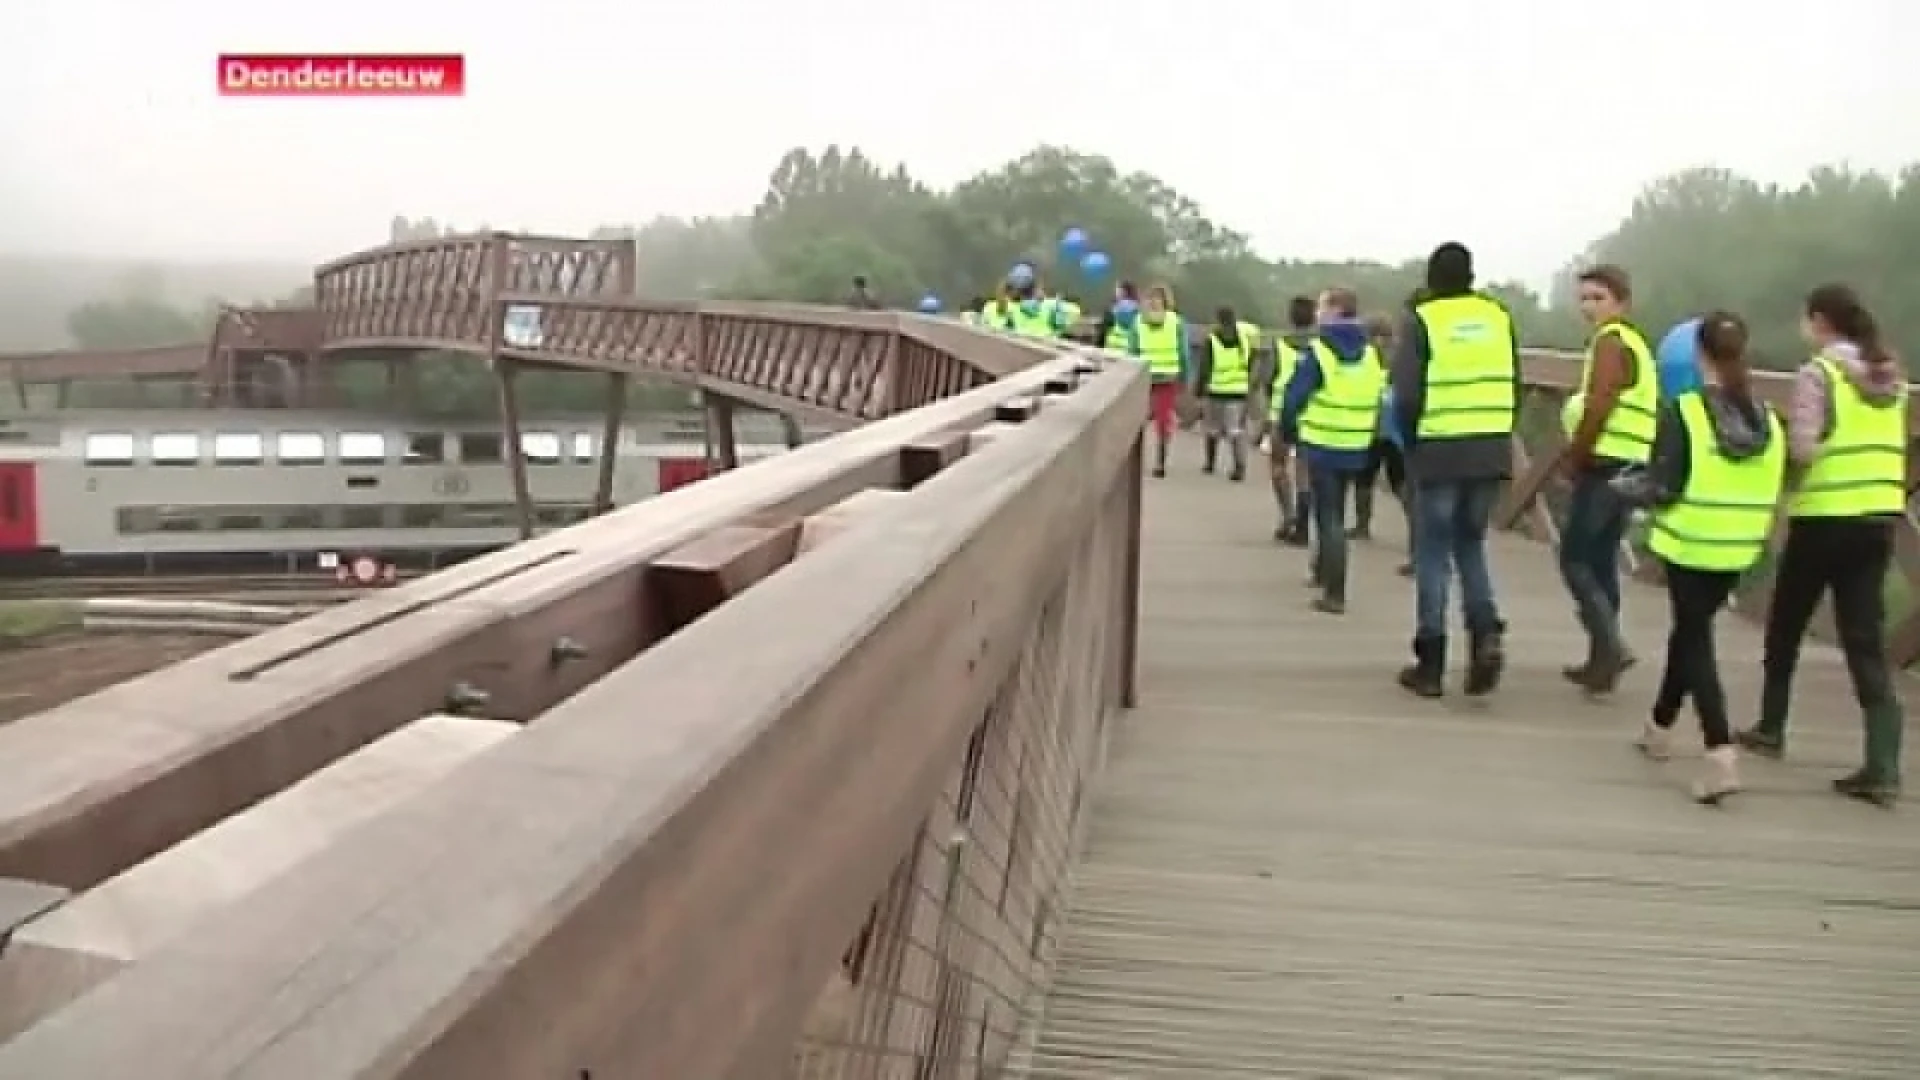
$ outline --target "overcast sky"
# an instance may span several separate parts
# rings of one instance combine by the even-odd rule
[[[1613,224],[1648,178],[1710,162],[1785,181],[1821,161],[1887,168],[1920,159],[1920,14],[1912,0],[1622,0],[1582,3],[1535,0],[1201,0],[1186,4],[1036,0],[1015,8],[875,0],[641,2],[637,0],[321,0],[15,0],[1,5],[0,251],[312,260],[381,241],[393,213],[563,233],[665,213],[727,213],[751,206],[776,158],[792,145],[856,144],[944,185],[1047,141],[1098,152],[1161,175],[1273,256],[1401,258],[1453,237],[1472,243],[1489,273],[1540,279]],[[463,51],[469,58],[469,94],[458,100],[233,100],[215,94],[215,56],[224,51],[374,51]]]

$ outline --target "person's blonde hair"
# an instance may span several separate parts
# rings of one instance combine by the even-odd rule
[[[1173,309],[1175,305],[1174,293],[1170,285],[1159,283],[1150,287],[1148,296],[1157,296],[1168,309]]]

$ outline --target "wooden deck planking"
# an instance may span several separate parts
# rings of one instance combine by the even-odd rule
[[[1583,647],[1547,550],[1514,536],[1499,540],[1495,569],[1511,630],[1509,675],[1499,696],[1481,704],[1457,696],[1459,655],[1445,701],[1416,701],[1391,682],[1408,655],[1412,586],[1393,574],[1399,543],[1357,547],[1348,616],[1309,612],[1302,552],[1274,547],[1264,478],[1237,486],[1181,465],[1168,480],[1149,481],[1140,708],[1121,722],[1100,784],[1043,1036],[1029,1074],[1035,1080],[1141,1080],[1249,1077],[1387,1078],[1716,1077],[1909,1077],[1920,1075],[1920,839],[1910,810],[1889,813],[1832,796],[1827,781],[1857,763],[1858,723],[1838,655],[1815,645],[1803,664],[1790,762],[1746,761],[1747,791],[1719,810],[1694,805],[1686,795],[1699,744],[1687,738],[1670,764],[1647,763],[1629,746],[1652,693],[1667,622],[1661,593],[1638,587],[1628,597],[1630,636],[1645,659],[1610,702],[1586,701],[1557,674]],[[1725,617],[1721,656],[1737,718],[1753,715],[1760,637],[1748,623]],[[1381,522],[1397,532],[1397,511],[1383,500]]]

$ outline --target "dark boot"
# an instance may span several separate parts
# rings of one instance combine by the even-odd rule
[[[1444,696],[1444,677],[1446,662],[1446,638],[1416,638],[1413,643],[1415,662],[1399,671],[1398,680],[1401,687],[1421,698],[1438,698]]]
[[[1607,694],[1614,690],[1621,676],[1637,662],[1637,657],[1624,647],[1607,648],[1596,643],[1590,644],[1588,658],[1582,665],[1565,667],[1561,670],[1564,677],[1587,692],[1595,694]]]
[[[1401,564],[1397,569],[1398,576],[1409,579],[1415,577],[1415,569],[1414,565],[1410,560]]]
[[[1168,444],[1165,440],[1156,442],[1155,455],[1155,463],[1151,474],[1157,478],[1165,478],[1167,470]]]
[[[1210,475],[1215,472],[1219,446],[1217,438],[1209,436],[1205,438],[1203,446],[1203,473]]]
[[[1755,727],[1736,733],[1736,742],[1744,749],[1757,755],[1778,759],[1784,755],[1784,735],[1790,710],[1791,680],[1783,678],[1769,677],[1763,680],[1759,719]]]
[[[1357,540],[1367,540],[1371,538],[1371,524],[1374,508],[1374,489],[1370,486],[1356,487],[1355,496],[1355,523],[1348,531],[1349,538]]]
[[[1285,542],[1290,546],[1304,548],[1309,546],[1311,531],[1311,495],[1304,490],[1296,494],[1290,532]]]
[[[1834,782],[1835,790],[1845,796],[1889,808],[1897,803],[1901,790],[1901,759],[1904,723],[1903,710],[1897,702],[1890,702],[1865,709],[1865,763],[1861,769]]]
[[[1469,665],[1463,689],[1468,696],[1484,696],[1498,689],[1505,667],[1504,640],[1504,625],[1485,631],[1473,633],[1471,637]]]

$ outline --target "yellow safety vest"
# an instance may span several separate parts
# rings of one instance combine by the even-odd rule
[[[1242,334],[1237,345],[1229,347],[1215,333],[1208,337],[1211,354],[1211,364],[1206,393],[1218,396],[1242,396],[1249,393],[1252,343]]]
[[[1007,305],[1006,328],[1021,336],[1044,338],[1053,338],[1059,336],[1055,326],[1055,317],[1058,302],[1050,299],[1042,299],[1035,303],[1033,311],[1028,311],[1026,303],[1017,302]]]
[[[1719,451],[1713,426],[1700,391],[1688,391],[1676,400],[1687,431],[1690,452],[1687,485],[1676,503],[1653,512],[1648,546],[1653,553],[1674,565],[1699,570],[1745,572],[1757,563],[1764,552],[1784,485],[1787,456],[1785,429],[1772,408],[1764,406],[1769,432],[1767,447],[1758,456],[1732,461]]]
[[[1293,340],[1291,336],[1282,334],[1275,339],[1275,369],[1274,390],[1269,412],[1276,424],[1283,411],[1286,389],[1290,384],[1297,370],[1300,350],[1303,346]]]
[[[1860,517],[1903,513],[1906,505],[1907,388],[1903,385],[1893,401],[1881,405],[1871,402],[1855,388],[1840,365],[1825,356],[1815,358],[1826,374],[1833,417],[1832,428],[1798,486],[1788,506],[1789,516],[1809,518]]]
[[[1425,330],[1431,351],[1426,377],[1425,399],[1416,435],[1419,439],[1451,439],[1511,435],[1515,426],[1516,405],[1515,332],[1510,314],[1499,303],[1479,294],[1428,300],[1414,310]]]
[[[1309,399],[1300,419],[1300,440],[1304,445],[1327,450],[1366,450],[1376,435],[1383,392],[1387,382],[1385,367],[1376,349],[1370,343],[1357,363],[1341,363],[1334,349],[1317,340],[1310,345],[1320,368],[1321,384]]]
[[[1103,344],[1106,349],[1124,354],[1131,354],[1133,343],[1126,329],[1116,322],[1108,332]]]
[[[1139,347],[1139,354],[1146,362],[1153,382],[1177,381],[1181,376],[1181,340],[1186,331],[1177,313],[1169,312],[1157,326],[1141,315],[1135,329]]]
[[[1595,456],[1632,464],[1645,464],[1650,458],[1657,422],[1659,387],[1652,353],[1645,339],[1635,327],[1622,320],[1600,326],[1588,344],[1579,391],[1563,406],[1562,419],[1566,433],[1571,436],[1579,425],[1593,374],[1595,343],[1608,333],[1615,334],[1632,358],[1635,366],[1634,382],[1622,390],[1594,447]]]

